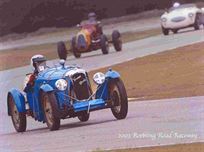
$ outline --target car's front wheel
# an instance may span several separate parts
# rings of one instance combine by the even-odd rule
[[[103,34],[104,35],[101,35],[100,41],[102,53],[104,54],[108,54],[109,52],[109,45],[107,37]]]
[[[201,16],[199,14],[197,15],[196,16],[194,24],[194,28],[195,30],[199,30],[200,29],[201,21],[200,23],[200,18]]]
[[[162,31],[164,35],[169,35],[169,30],[163,27],[162,26]]]
[[[124,85],[121,79],[115,79],[113,80],[112,80],[109,86],[109,91],[110,99],[112,103],[112,105],[111,110],[116,119],[122,119],[126,118],[128,110],[128,102],[126,90]]]
[[[14,127],[17,132],[25,132],[26,130],[27,123],[26,118],[26,114],[24,113],[19,112],[17,108],[12,95],[9,95],[8,99],[9,105],[9,109],[12,121]]]
[[[60,114],[58,110],[57,102],[54,92],[50,92],[46,93],[43,92],[41,95],[42,105],[45,121],[48,127],[51,131],[56,130],[58,130],[60,127],[60,116],[59,116]]]
[[[78,119],[82,122],[85,122],[89,120],[90,115],[91,114],[87,113],[87,111],[85,111],[83,112],[78,115]]]
[[[74,58],[80,58],[81,57],[81,53],[79,52],[78,51],[76,47],[76,37],[73,37],[71,41],[71,51],[72,51],[74,56],[76,57]]]
[[[179,33],[178,32],[178,29],[174,29],[171,31],[175,34]]]

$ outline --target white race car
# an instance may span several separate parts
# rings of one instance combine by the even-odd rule
[[[189,27],[194,27],[195,30],[199,30],[201,24],[204,24],[203,20],[204,16],[204,9],[202,8],[203,9],[198,8],[195,4],[183,4],[177,7],[172,7],[161,16],[161,23],[162,31],[164,35],[168,35],[170,30],[174,33],[177,33],[178,31],[178,30]]]

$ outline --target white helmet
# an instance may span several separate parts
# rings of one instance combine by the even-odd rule
[[[176,8],[180,6],[180,3],[179,2],[175,2],[173,5],[174,8]]]
[[[46,64],[46,58],[42,55],[38,54],[36,55],[35,55],[31,58],[30,63],[31,66],[33,71],[35,70],[42,71],[42,69],[38,69],[40,64],[43,63],[44,63],[45,66]]]

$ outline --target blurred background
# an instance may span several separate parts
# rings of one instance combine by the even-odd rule
[[[75,25],[81,21],[81,20],[86,19],[88,12],[93,11],[97,13],[99,19],[114,17],[122,16],[126,15],[133,14],[149,10],[158,9],[164,9],[172,6],[172,4],[176,0],[0,0],[0,36],[6,35],[12,33],[19,33],[32,32],[37,30],[43,27],[69,27]],[[196,2],[196,0],[177,0],[182,3]]]

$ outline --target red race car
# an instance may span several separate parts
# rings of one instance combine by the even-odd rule
[[[89,20],[85,22],[77,25],[78,28],[80,28],[79,32],[72,38],[71,43],[71,50],[76,58],[80,58],[82,53],[84,53],[94,51],[100,49],[101,49],[102,53],[104,54],[108,54],[109,50],[109,43],[113,43],[113,45],[116,51],[121,51],[122,49],[122,44],[121,35],[119,31],[118,30],[114,30],[112,33],[112,40],[108,40],[107,36],[104,34],[100,22],[95,20]],[[67,50],[65,46],[64,42],[59,42],[58,45],[58,55],[60,59],[65,59],[66,61],[67,55]]]

